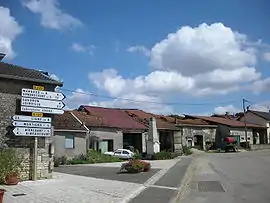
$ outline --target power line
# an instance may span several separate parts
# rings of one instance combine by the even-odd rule
[[[132,102],[137,103],[144,103],[157,104],[174,105],[191,106],[198,106],[215,105],[222,105],[235,103],[239,103],[242,101],[238,100],[233,100],[224,102],[220,102],[198,103],[189,103],[171,102],[162,102],[150,101],[136,100],[119,97],[113,97],[99,94],[95,93],[91,93],[81,92],[79,91],[62,88],[57,88],[63,91],[70,92],[78,94],[92,96],[109,99],[120,100]]]

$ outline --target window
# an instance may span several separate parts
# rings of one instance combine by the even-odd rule
[[[113,153],[117,154],[121,154],[121,150],[117,150]]]
[[[74,136],[72,135],[66,135],[65,138],[65,147],[66,149],[70,149],[75,148],[74,141]]]
[[[129,152],[125,151],[121,152],[124,154],[129,154]]]

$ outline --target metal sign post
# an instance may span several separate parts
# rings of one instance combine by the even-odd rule
[[[33,170],[32,179],[37,181],[37,173],[38,151],[38,137],[51,137],[53,134],[53,128],[51,124],[51,117],[43,117],[43,113],[46,114],[63,114],[65,105],[62,101],[66,96],[62,93],[45,91],[45,87],[33,85],[33,89],[22,88],[21,93],[22,98],[21,99],[21,112],[31,112],[33,116],[15,115],[12,118],[13,121],[12,124],[14,127],[13,132],[15,136],[23,136],[34,137],[33,156]]]

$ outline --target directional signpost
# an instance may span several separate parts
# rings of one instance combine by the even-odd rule
[[[51,122],[51,118],[49,117],[41,117],[27,116],[19,115],[15,115],[11,118],[15,121],[26,121],[41,122],[49,122],[49,123]]]
[[[33,116],[15,115],[12,118],[13,121],[12,124],[14,127],[13,132],[15,136],[30,136],[35,137],[34,148],[34,162],[33,179],[36,180],[37,168],[37,159],[38,141],[38,137],[51,137],[53,132],[51,122],[52,119],[49,117],[43,117],[43,113],[46,114],[63,114],[65,105],[62,101],[65,97],[64,93],[45,91],[43,86],[38,86],[34,85],[33,89],[23,88],[21,91],[21,112],[31,112]]]
[[[12,125],[16,127],[29,127],[44,128],[51,128],[51,123],[44,123],[34,122],[18,121],[13,121]]]
[[[64,99],[65,99],[65,95],[61,93],[56,92],[52,92],[36,90],[23,88],[22,91],[21,96],[23,97],[36,98],[45,99],[61,101]]]
[[[42,99],[38,99],[28,98],[22,97],[21,103],[23,106],[40,107],[56,109],[61,109],[65,106],[63,102],[61,101],[48,100]]]
[[[38,137],[36,136],[43,137],[47,137],[51,136],[51,129],[40,128],[36,128],[20,127],[15,127],[13,131],[14,134],[18,136],[33,136]]]
[[[50,114],[63,114],[64,112],[64,110],[57,109],[43,108],[35,107],[21,106],[21,111],[26,112],[38,112]]]

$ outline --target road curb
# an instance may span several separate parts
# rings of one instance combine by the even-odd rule
[[[190,183],[191,178],[192,179],[195,163],[196,156],[193,156],[191,162],[186,170],[186,172],[182,182],[178,189],[178,192],[177,195],[169,202],[172,203],[180,202],[180,201],[184,195],[186,193]]]
[[[179,159],[168,168],[162,169],[159,171],[145,182],[144,184],[135,191],[121,201],[121,203],[127,203],[133,199],[146,189],[152,185],[153,185],[162,177],[174,166],[183,159],[181,158]]]

